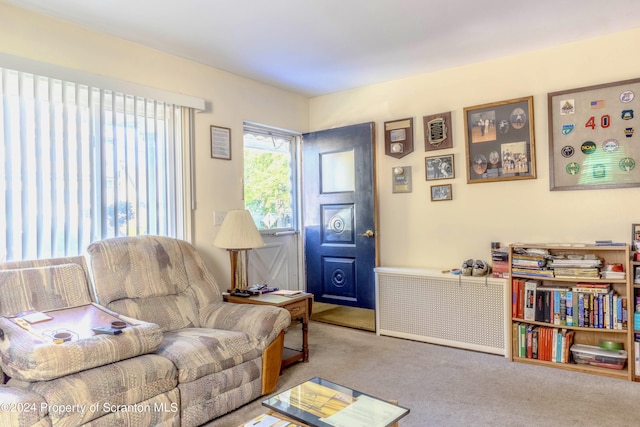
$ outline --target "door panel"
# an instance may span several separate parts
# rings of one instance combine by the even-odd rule
[[[263,235],[265,246],[248,252],[248,274],[249,286],[259,283],[265,283],[271,286],[275,286],[281,289],[300,290],[300,281],[298,275],[298,233],[292,232],[290,233],[281,233],[284,235]]]
[[[375,280],[373,272],[376,261],[374,170],[374,123],[365,123],[303,135],[303,221],[307,291],[313,293],[316,301],[372,309],[375,305]]]

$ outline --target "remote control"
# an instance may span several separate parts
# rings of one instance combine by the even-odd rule
[[[250,297],[251,295],[251,293],[247,291],[237,290],[235,292],[231,292],[230,295],[234,296],[243,297]]]
[[[118,335],[122,333],[122,330],[108,327],[96,327],[92,329],[95,334],[103,334]]]

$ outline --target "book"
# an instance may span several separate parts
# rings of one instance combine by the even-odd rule
[[[292,296],[297,295],[302,293],[302,291],[298,290],[290,290],[280,289],[282,290],[273,291],[272,294],[275,295],[288,296]]]
[[[573,292],[571,291],[567,291],[566,294],[566,301],[565,305],[566,309],[566,325],[569,326],[573,326],[574,324],[573,313],[574,315],[573,308]]]
[[[527,329],[527,324],[523,323],[519,323],[519,357],[524,358],[526,357]]]
[[[516,279],[517,281],[517,313],[516,311],[517,318],[522,319],[524,316],[524,287],[525,281],[521,279]]]
[[[528,280],[525,282],[524,289],[525,294],[524,299],[524,320],[536,320],[535,312],[536,314],[536,289],[540,282],[535,280]]]
[[[538,359],[539,343],[538,345],[539,337],[539,331],[540,327],[539,326],[535,326],[532,330],[532,354],[531,358],[536,359]]]

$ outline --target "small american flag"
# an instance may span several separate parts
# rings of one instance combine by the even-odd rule
[[[604,108],[605,104],[605,101],[603,100],[598,100],[594,101],[591,101],[590,106],[591,104],[591,109],[593,109]]]

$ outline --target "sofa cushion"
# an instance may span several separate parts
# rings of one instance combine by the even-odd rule
[[[180,389],[176,388],[139,403],[132,408],[140,408],[140,410],[122,410],[115,412],[111,412],[82,425],[86,427],[143,426],[181,427],[180,398]]]
[[[258,349],[262,351],[276,338],[278,334],[289,326],[291,322],[291,314],[285,309],[267,305],[239,304],[224,302],[218,302],[202,308],[200,312],[200,321],[203,327],[245,332],[256,340]]]
[[[11,319],[0,316],[0,329],[3,333],[0,342],[0,354],[3,370],[8,376],[27,381],[51,380],[62,376],[144,354],[154,352],[162,342],[162,333],[157,325],[140,321],[112,313],[113,317],[122,319],[129,324],[120,335],[96,335],[56,344],[47,336],[24,330]]]
[[[10,316],[28,310],[44,311],[76,306],[87,304],[91,302],[85,272],[80,265],[74,263],[34,268],[22,268],[6,270],[0,270],[0,316]]]
[[[77,426],[116,411],[148,411],[158,408],[143,406],[141,403],[163,393],[173,390],[177,384],[176,370],[172,363],[166,359],[156,355],[146,355],[80,372],[50,381],[26,382],[11,379],[8,384],[17,388],[22,388],[40,395],[46,400],[49,417],[55,426]],[[164,408],[169,412],[177,410],[175,405]]]
[[[0,402],[3,406],[0,409],[0,425],[5,426],[15,426],[20,427],[25,426],[40,426],[51,425],[51,421],[47,417],[47,405],[44,399],[36,393],[31,391],[5,385],[0,386]]]
[[[193,427],[202,425],[208,421],[222,416],[258,398],[261,394],[262,385],[261,376],[262,371],[261,359],[255,359],[226,370],[200,378],[191,382],[179,384],[181,400],[181,415],[182,427]],[[215,422],[211,425],[229,426],[229,424]]]
[[[157,353],[173,362],[178,370],[178,379],[180,383],[189,382],[210,374],[222,371],[260,357],[262,352],[257,348],[255,339],[242,332],[203,328],[186,328],[176,331],[166,332],[162,343]]]
[[[220,290],[194,247],[185,241],[161,236],[134,236],[108,239],[92,243],[87,249],[97,302],[115,311],[129,316],[160,325],[163,331],[168,331],[200,326],[198,312],[200,307],[222,300]]]

